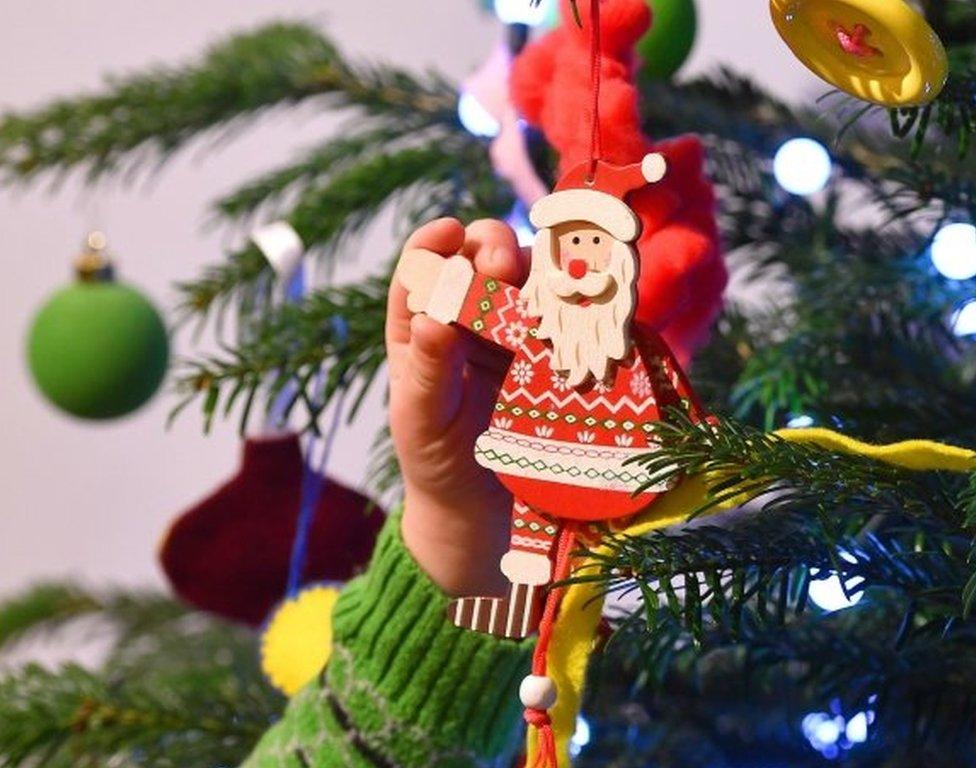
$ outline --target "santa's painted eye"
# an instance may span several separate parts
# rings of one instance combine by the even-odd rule
[[[600,238],[599,236],[595,236],[593,239],[593,243],[595,244],[599,244],[600,242]]]
[[[580,237],[577,236],[573,237],[572,242],[575,245],[579,245],[581,241]]]

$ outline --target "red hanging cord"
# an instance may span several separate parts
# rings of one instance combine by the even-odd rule
[[[600,0],[590,0],[591,16],[591,34],[590,38],[591,46],[590,52],[591,60],[591,88],[593,98],[591,112],[590,166],[587,181],[592,183],[595,178],[596,164],[602,153],[601,146],[599,111],[599,103],[601,76],[602,55],[600,29]]]
[[[556,618],[566,587],[558,584],[549,591],[539,629],[539,638],[532,658],[532,674],[541,677],[547,676],[547,658]],[[538,731],[537,756],[532,768],[557,768],[558,764],[555,739],[550,716],[546,710],[527,708],[523,715],[526,722]],[[553,580],[558,583],[566,579],[570,572],[571,554],[576,542],[576,531],[573,523],[567,523],[561,532],[553,575]]]

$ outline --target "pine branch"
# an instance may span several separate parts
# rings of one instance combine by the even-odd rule
[[[499,184],[491,174],[490,166],[481,148],[467,136],[455,134],[419,146],[393,147],[350,163],[333,163],[332,172],[318,183],[310,183],[296,195],[296,199],[284,216],[293,226],[310,252],[334,258],[346,239],[359,234],[384,206],[395,200],[403,201],[399,226],[403,228],[417,221],[479,205],[478,196],[498,195]],[[243,296],[252,297],[251,304],[260,307],[262,294],[266,299],[273,277],[265,260],[255,247],[251,246],[230,255],[228,263],[208,268],[198,280],[180,283],[180,314],[204,318],[213,310],[222,310]],[[239,214],[248,213],[251,205],[262,205],[256,186],[242,198],[224,202]],[[328,156],[348,148],[351,144],[346,140],[339,146],[329,145],[324,151]],[[285,170],[275,181],[279,183],[301,170]],[[490,198],[486,203],[495,213],[499,208]],[[267,191],[267,180],[256,183]],[[478,183],[486,188],[479,192]]]
[[[150,592],[112,591],[95,591],[63,583],[42,583],[0,604],[0,650],[10,644],[29,641],[35,634],[60,631],[78,618],[91,617],[100,619],[117,635],[120,642],[155,631],[165,624],[183,617],[186,611],[168,599]]]
[[[640,81],[646,130],[652,137],[692,131],[706,136],[713,155],[726,142],[750,149],[759,158],[770,158],[784,140],[798,136],[814,137],[832,148],[832,160],[843,177],[868,187],[876,199],[896,216],[905,217],[938,204],[947,210],[951,204],[973,210],[972,178],[976,170],[976,157],[967,151],[974,118],[970,98],[976,78],[968,73],[957,75],[936,102],[919,113],[907,110],[878,127],[867,118],[881,112],[880,108],[864,111],[862,103],[846,96],[838,102],[833,116],[821,110],[795,109],[768,94],[750,80],[725,67],[713,75],[678,85],[649,80]],[[937,124],[945,139],[929,140],[928,124]],[[944,143],[956,143],[952,152],[943,151]],[[938,117],[922,121],[921,114]],[[899,182],[895,188],[889,183],[893,177]],[[916,138],[908,139],[913,130]]]
[[[384,325],[388,278],[372,278],[359,285],[323,289],[300,304],[278,307],[257,330],[255,336],[235,348],[225,348],[224,354],[186,363],[177,388],[184,393],[183,406],[197,399],[202,400],[207,429],[220,411],[227,415],[236,407],[241,406],[240,429],[245,429],[259,394],[269,405],[290,380],[298,383],[297,391],[288,407],[288,412],[300,404],[312,426],[340,387],[352,389],[352,417],[385,360]],[[332,321],[336,317],[344,318],[348,335],[339,339]],[[326,361],[330,361],[322,390],[317,392],[317,373]]]
[[[235,765],[244,758],[273,719],[282,703],[253,670],[224,669],[215,674],[212,660],[201,669],[188,669],[181,674],[156,674],[122,678],[114,672],[90,672],[73,665],[51,671],[32,665],[0,682],[0,763],[2,767],[69,765],[76,767],[114,764],[152,766],[160,768],[194,765]]]
[[[91,671],[70,664],[54,671],[31,665],[0,677],[0,767],[46,766],[76,768],[116,765],[180,768],[190,765],[236,765],[280,711],[283,699],[265,682],[258,667],[253,634],[189,611],[164,596],[142,591],[88,592],[67,584],[47,584],[14,597],[0,607],[6,641],[30,642],[38,633],[58,630],[69,638],[73,619],[86,616],[111,643],[104,665]]]
[[[91,595],[68,585],[58,584],[40,584],[26,592],[0,604],[0,648],[16,641],[25,635],[41,628],[52,628],[79,617],[102,609],[102,603]]]
[[[308,152],[295,163],[260,176],[215,203],[215,211],[223,218],[234,220],[248,220],[259,211],[278,202],[289,193],[306,185],[322,186],[322,180],[346,171],[366,157],[380,153],[389,154],[395,147],[395,142],[420,130],[419,121],[407,118],[394,125],[384,123],[374,127],[363,126],[356,120],[360,133],[346,133],[355,127],[351,124],[341,131],[339,136]]]
[[[747,500],[761,499],[766,510],[809,512],[814,509],[822,522],[836,521],[843,529],[843,521],[833,510],[863,506],[876,514],[892,513],[943,517],[952,524],[962,525],[963,519],[955,507],[956,495],[948,488],[932,482],[928,475],[909,471],[863,457],[834,453],[815,445],[789,442],[777,436],[727,420],[716,426],[706,423],[694,423],[683,413],[673,409],[666,420],[655,423],[652,435],[658,449],[629,462],[639,465],[648,476],[647,486],[674,481],[687,474],[709,476],[710,498],[698,513],[704,512],[727,500],[743,503]]]
[[[197,136],[222,126],[225,135],[272,107],[299,103],[314,97],[328,97],[327,104],[333,108],[355,106],[372,115],[412,115],[417,123],[455,125],[456,89],[435,74],[423,79],[389,66],[357,67],[346,61],[331,40],[307,25],[278,23],[233,37],[213,47],[199,62],[180,68],[163,68],[128,78],[108,80],[104,94],[56,101],[31,113],[5,115],[0,122],[0,169],[7,183],[30,181],[45,172],[63,174],[82,167],[89,183],[107,175],[130,174],[149,165],[159,165]]]
[[[85,168],[88,181],[154,163],[161,163],[192,138],[216,127],[253,117],[272,106],[299,101],[317,93],[308,82],[313,69],[340,56],[332,43],[307,25],[273,24],[215,45],[199,62],[182,68],[164,68],[127,78],[109,79],[104,94],[56,101],[29,114],[7,114],[0,122],[0,166],[8,182],[29,180],[46,171],[67,172],[77,167]]]
[[[896,525],[871,515],[871,526],[882,531],[839,536],[826,534],[819,522],[795,513],[763,514],[727,521],[725,526],[694,526],[637,538],[620,535],[609,539],[606,552],[590,553],[595,563],[592,571],[576,572],[572,581],[599,583],[605,594],[639,595],[649,644],[671,654],[676,632],[698,646],[745,641],[773,627],[782,627],[809,610],[809,586],[820,579],[837,578],[851,598],[885,589],[911,602],[914,615],[941,621],[943,628],[963,614],[959,595],[967,575],[965,538],[932,525]]]

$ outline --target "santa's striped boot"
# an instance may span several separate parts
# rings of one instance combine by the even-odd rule
[[[513,506],[510,549],[502,559],[501,569],[511,583],[508,595],[500,597],[466,597],[453,600],[448,607],[448,618],[458,627],[512,639],[520,639],[535,633],[541,618],[547,586],[551,579],[552,564],[550,557],[560,528],[552,519],[516,500]]]

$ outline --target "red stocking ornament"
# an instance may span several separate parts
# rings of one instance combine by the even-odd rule
[[[242,462],[237,474],[208,497],[178,517],[165,536],[160,551],[160,563],[178,596],[198,608],[249,625],[260,625],[285,595],[301,495],[303,459],[298,435],[288,435],[251,438],[244,442]],[[385,515],[363,495],[331,479],[326,478],[309,538],[306,582],[347,580],[367,564]]]

